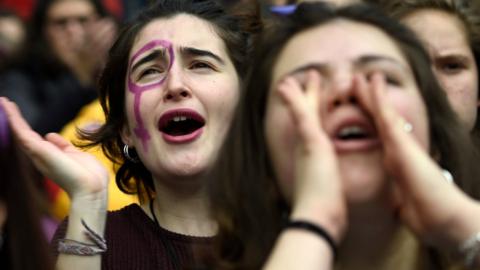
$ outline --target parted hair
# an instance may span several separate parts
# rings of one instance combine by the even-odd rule
[[[90,142],[82,146],[89,147],[101,144],[102,149],[108,158],[117,165],[116,182],[120,190],[128,194],[138,194],[140,201],[144,201],[153,195],[154,189],[152,175],[141,162],[134,163],[124,157],[122,151],[124,146],[120,134],[126,124],[125,105],[126,78],[130,51],[137,36],[148,23],[160,18],[170,18],[180,14],[192,15],[208,22],[213,26],[218,36],[222,39],[226,46],[228,54],[240,78],[244,77],[247,72],[252,33],[256,31],[255,17],[245,13],[238,15],[231,15],[221,4],[214,0],[159,0],[143,11],[123,28],[114,44],[110,50],[106,64],[99,80],[99,98],[106,117],[106,123],[99,129],[93,132],[81,131],[80,137]]]
[[[438,164],[451,171],[457,184],[465,191],[478,199],[480,171],[474,163],[477,157],[471,144],[469,134],[461,128],[455,115],[449,106],[446,95],[441,89],[430,67],[430,60],[428,54],[410,30],[371,5],[361,4],[340,8],[336,8],[320,3],[305,3],[299,5],[294,13],[288,16],[278,18],[277,22],[271,24],[271,28],[264,31],[256,50],[251,76],[247,81],[230,130],[213,172],[209,190],[215,217],[218,222],[218,230],[216,250],[218,269],[260,269],[267,257],[282,227],[285,216],[288,216],[289,207],[281,196],[276,184],[275,175],[271,165],[264,133],[266,104],[272,78],[272,72],[279,56],[285,45],[298,34],[314,27],[329,23],[337,19],[342,19],[370,25],[379,29],[389,36],[398,47],[411,68],[428,113],[431,147],[431,155],[439,157]],[[428,260],[430,264],[424,269],[442,269],[440,263],[435,260]]]

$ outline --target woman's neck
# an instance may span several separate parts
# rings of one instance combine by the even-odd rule
[[[403,270],[416,268],[417,260],[416,256],[418,248],[418,243],[414,236],[402,225],[395,216],[393,210],[388,207],[380,206],[370,206],[351,209],[349,217],[349,229],[341,245],[338,263],[336,269],[346,270],[353,269],[364,269],[368,270],[385,269],[396,269]]]
[[[217,226],[211,217],[210,212],[210,206],[206,194],[206,188],[204,184],[197,184],[205,181],[192,181],[189,178],[188,182],[178,181],[183,183],[178,185],[173,182],[159,181],[154,180],[155,190],[155,197],[153,205],[154,214],[158,221],[161,227],[170,231],[187,235],[204,237],[216,235]],[[141,206],[149,216],[153,218],[148,202]]]

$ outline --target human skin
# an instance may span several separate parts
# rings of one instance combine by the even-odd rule
[[[230,122],[239,94],[239,79],[227,52],[224,42],[217,34],[211,24],[196,17],[185,15],[177,15],[164,20],[155,20],[147,24],[137,36],[129,53],[132,64],[125,81],[126,86],[130,77],[134,85],[148,85],[152,83],[156,86],[142,93],[139,103],[140,119],[151,136],[144,150],[142,138],[137,137],[134,131],[138,124],[135,114],[135,89],[120,89],[126,97],[125,109],[127,121],[122,136],[125,143],[136,148],[143,163],[153,174],[156,195],[154,209],[160,225],[167,230],[187,235],[204,236],[211,236],[215,234],[215,222],[209,214],[209,206],[205,192],[205,179],[202,175],[214,161]],[[85,235],[81,219],[85,221],[91,229],[100,234],[104,232],[106,221],[107,191],[108,175],[104,168],[93,156],[77,149],[58,134],[48,134],[43,138],[32,130],[22,117],[17,107],[6,99],[0,98],[0,101],[5,108],[14,133],[20,144],[40,170],[47,176],[65,189],[72,201],[66,238],[88,243],[92,241]],[[205,123],[194,140],[184,141],[172,139],[173,135],[162,134],[158,127],[160,118],[168,111],[180,109],[194,110],[203,117]],[[59,253],[57,269],[101,269],[101,256],[74,256]],[[167,59],[163,57],[148,57],[152,52],[147,49],[143,52],[141,48],[155,40],[167,40],[174,50],[170,69],[161,69],[162,65]],[[152,213],[146,204],[140,206],[151,219]],[[157,83],[159,78],[166,78],[164,83]],[[140,51],[139,58],[132,57]]]
[[[281,192],[292,208],[289,219],[294,220],[306,220],[326,230],[340,247],[341,269],[391,269],[393,255],[385,255],[386,248],[398,251],[392,236],[400,234],[402,225],[407,227],[421,240],[451,252],[477,232],[480,225],[471,215],[480,211],[479,204],[467,196],[457,187],[445,181],[438,164],[429,156],[428,123],[425,108],[410,67],[391,39],[379,29],[365,24],[338,19],[301,32],[290,39],[280,54],[274,67],[265,120],[265,134],[271,161]],[[332,250],[323,237],[308,230],[287,229],[282,231],[264,269],[333,269],[334,261]],[[365,134],[345,142],[339,135],[353,126]],[[415,262],[401,259],[412,267]],[[368,250],[364,248],[365,241],[370,241]],[[414,129],[404,129],[408,122]]]
[[[478,98],[479,81],[478,74],[478,70],[472,49],[469,44],[466,30],[464,25],[460,19],[451,14],[441,11],[433,9],[421,9],[402,18],[402,22],[415,32],[425,45],[432,59],[432,68],[436,76],[443,87],[454,110],[464,124],[469,130],[473,129],[476,122],[479,103]]]
[[[96,74],[100,69],[104,62],[108,51],[116,35],[116,26],[112,19],[108,18],[99,18],[94,6],[90,1],[84,0],[63,0],[55,2],[51,5],[48,11],[45,26],[45,37],[54,54],[58,57],[58,59],[68,67],[82,84],[88,86],[93,85]]]
[[[143,162],[156,178],[168,179],[173,176],[188,177],[204,172],[214,161],[222,140],[227,132],[234,108],[239,96],[239,79],[222,40],[215,32],[213,27],[207,22],[189,15],[178,15],[168,20],[160,19],[152,22],[143,29],[131,51],[131,63],[126,86],[135,87],[125,92],[128,124],[123,135],[124,142],[130,146],[134,146]],[[173,110],[190,110],[201,116],[206,122],[197,138],[175,141],[159,129],[159,121],[164,115]],[[134,70],[131,69],[143,59],[157,50],[166,51],[162,55],[143,63]],[[134,130],[143,125],[143,134],[148,134],[148,139]],[[159,44],[142,51],[146,44],[151,44],[152,40]],[[140,97],[135,92],[144,89]],[[193,48],[197,50],[190,50],[186,48]]]
[[[2,40],[0,42],[0,48],[5,55],[9,56],[14,55],[21,47],[25,39],[26,30],[19,18],[13,17],[4,17],[0,19],[0,36]]]
[[[309,65],[317,66],[329,97],[321,101],[319,114],[322,119],[323,127],[329,135],[336,150],[347,200],[357,203],[384,199],[388,189],[382,157],[382,152],[371,117],[364,106],[359,103],[355,91],[354,75],[359,74],[366,76],[379,71],[389,78],[387,97],[392,105],[414,128],[413,133],[425,150],[429,148],[428,125],[425,107],[408,64],[394,43],[379,30],[359,24],[338,21],[329,25],[302,32],[288,42],[280,56],[274,70],[272,86],[276,85],[287,75],[291,75],[303,84],[306,77],[306,70],[298,70]],[[288,110],[272,87],[267,105],[265,132],[274,167],[277,172],[279,184],[286,198],[291,199],[291,189],[295,162],[292,158],[295,150],[296,137]],[[370,142],[345,142],[335,138],[341,129],[350,126],[359,126],[368,130],[372,137]],[[375,42],[360,42],[361,38]],[[331,37],[327,40],[321,40],[324,35]],[[349,102],[350,98],[356,99],[357,102]],[[367,62],[360,59],[373,59]],[[358,44],[352,47],[348,44]]]

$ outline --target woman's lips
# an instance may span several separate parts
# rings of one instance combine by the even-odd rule
[[[179,135],[175,136],[162,132],[162,135],[163,139],[169,143],[178,143],[176,144],[187,143],[193,141],[199,137],[200,137],[203,132],[203,128],[200,128],[191,133],[184,135]]]
[[[365,151],[369,151],[376,148],[381,144],[374,126],[368,118],[361,116],[354,116],[345,118],[338,122],[332,133],[330,133],[330,137],[335,148],[338,153]]]
[[[350,152],[369,151],[374,149],[378,147],[380,144],[378,137],[372,137],[370,138],[354,139],[348,140],[344,140],[336,138],[332,140],[334,147],[337,153],[341,154]]]
[[[194,110],[190,109],[174,109],[166,112],[161,116],[158,122],[158,128],[161,133],[164,140],[169,143],[187,143],[192,141],[196,139],[202,135],[205,122],[204,118],[198,113]]]

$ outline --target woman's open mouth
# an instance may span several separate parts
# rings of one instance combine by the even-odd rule
[[[165,140],[170,143],[186,143],[194,140],[200,136],[202,132],[205,125],[205,120],[200,114],[193,110],[189,109],[177,109],[168,111],[161,116],[158,123],[158,128],[162,134]]]
[[[362,151],[369,150],[378,146],[379,142],[376,131],[374,129],[373,125],[364,121],[347,121],[340,125],[336,130],[331,136],[335,147],[338,153],[339,152]]]

